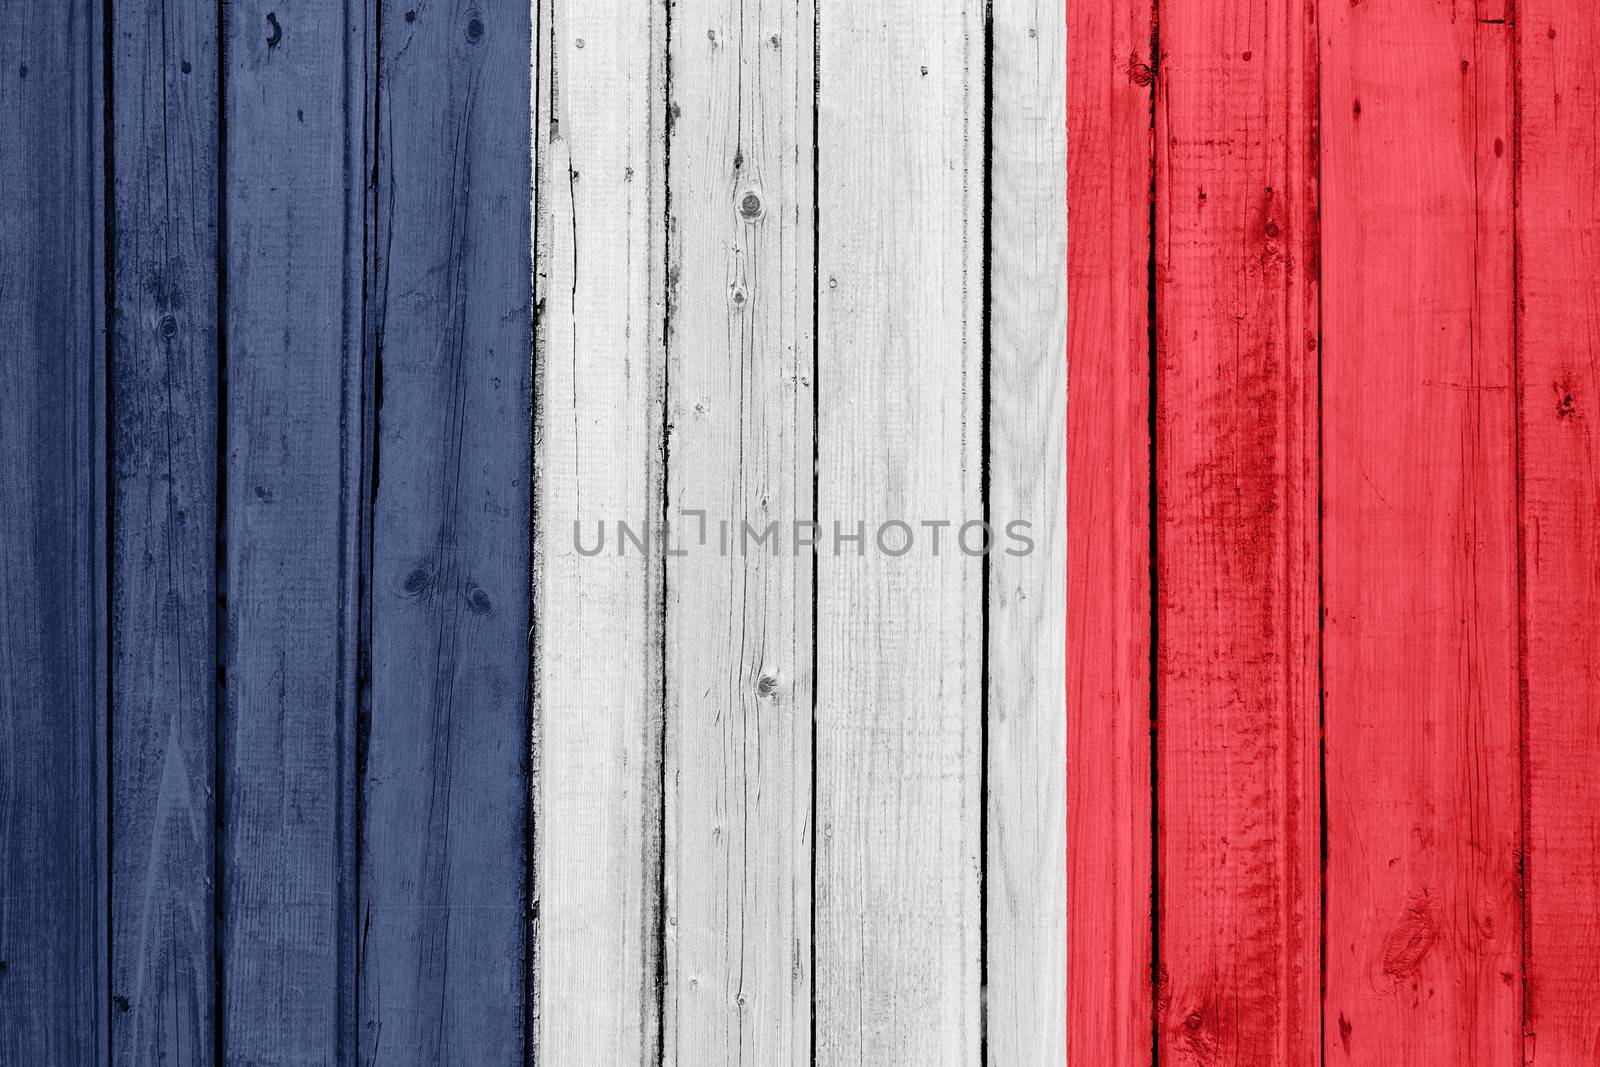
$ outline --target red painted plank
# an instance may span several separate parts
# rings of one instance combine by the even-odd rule
[[[1507,10],[1492,0],[1419,0],[1403,3],[1327,3],[1322,10],[1324,521],[1326,790],[1328,819],[1325,1045],[1329,1064],[1511,1064],[1521,1057],[1520,797],[1513,382],[1511,327],[1511,102]]]
[[[1156,429],[1159,958],[1163,980],[1157,1039],[1163,1062],[1302,1064],[1317,1060],[1320,891],[1317,668],[1317,199],[1313,148],[1316,74],[1313,0],[1163,0],[1157,108],[1157,306]]]
[[[1600,384],[1600,311],[1593,282],[1600,269],[1600,193],[1594,180],[1600,161],[1595,125],[1600,79],[1594,56],[1600,45],[1600,9],[1568,0],[1525,0],[1519,5],[1518,278],[1520,317],[1518,330],[1527,782],[1526,869],[1528,1060],[1542,1065],[1600,1062],[1600,915],[1595,906],[1600,893],[1600,813],[1593,769],[1600,760],[1600,567],[1600,443],[1593,429]]]
[[[1071,1063],[1132,1067],[1151,1063],[1150,917],[1148,359],[1147,282],[1152,154],[1150,120],[1152,12],[1148,0],[1068,4],[1068,286],[1072,309],[1068,319],[1068,599],[1068,1058]]]

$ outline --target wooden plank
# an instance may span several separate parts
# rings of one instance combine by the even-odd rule
[[[810,1064],[811,872],[812,556],[793,549],[794,523],[813,518],[813,181],[814,11],[809,0],[748,8],[741,0],[679,0],[672,12],[669,276],[674,280],[668,325],[669,517],[681,554],[667,558],[666,649],[666,883],[665,1063]],[[747,539],[746,528],[771,538],[766,545]]]
[[[1325,1051],[1329,1063],[1513,1063],[1522,1057],[1519,747],[1512,305],[1511,103],[1507,4],[1432,1],[1412,4],[1327,4],[1322,8],[1324,524],[1327,833]]]
[[[1067,501],[1068,918],[1067,931],[1067,1037],[1069,1062],[1142,1067],[1152,1059],[1150,496],[1148,268],[1151,224],[1153,14],[1148,0],[1120,0],[1108,4],[1072,3],[1067,7],[1068,87],[1068,284],[1073,304],[1068,320]]]
[[[7,549],[0,575],[0,899],[0,1060],[9,1063],[93,1063],[107,1056],[105,808],[105,439],[102,99],[103,12],[98,2],[76,1],[9,8],[0,47],[0,112],[8,116],[0,148],[0,183],[13,210],[0,230],[0,407],[0,534]]]
[[[660,1052],[661,839],[662,565],[658,552],[618,551],[615,523],[659,531],[663,512],[665,364],[661,328],[665,312],[664,177],[666,7],[613,0],[544,0],[536,9],[537,40],[535,299],[537,309],[534,620],[538,933],[536,1042],[541,1063],[634,1063],[656,1059]],[[601,555],[578,553],[575,531],[582,524],[587,548],[601,522],[612,538]]]
[[[1060,0],[1000,0],[991,7],[990,289],[988,515],[1001,531],[1026,521],[1032,551],[1006,537],[1006,548],[989,556],[987,653],[988,673],[985,974],[988,1059],[995,1064],[1064,1064],[1066,1057],[1065,637],[1066,543],[1065,521],[1066,289],[1066,25]]]
[[[1600,89],[1592,56],[1600,40],[1600,13],[1589,7],[1542,0],[1519,3],[1516,67],[1518,73],[1517,356],[1525,726],[1526,1063],[1551,1064],[1590,1062],[1599,1054],[1600,921],[1594,904],[1600,889],[1600,807],[1596,801],[1593,769],[1600,753],[1594,710],[1600,697],[1600,650],[1596,644],[1596,619],[1600,617],[1600,539],[1600,444],[1590,426],[1600,392],[1594,278],[1599,267],[1600,205],[1593,182],[1597,159],[1594,113]]]
[[[1162,986],[1157,1023],[1157,1057],[1162,1061],[1314,1064],[1320,1043],[1320,849],[1318,692],[1317,195],[1313,137],[1316,82],[1314,6],[1306,0],[1177,0],[1160,4],[1160,59],[1157,78],[1155,451],[1157,624],[1158,942]]]
[[[111,552],[111,816],[113,1059],[122,1062],[212,1062],[215,1052],[215,811],[218,416],[218,8],[214,5],[117,5],[112,22],[114,240],[112,345],[115,524]]]
[[[512,1063],[524,1060],[528,758],[529,493],[531,458],[529,14],[523,5],[426,7],[384,9],[378,96],[375,314],[378,411],[372,550],[370,724],[362,776],[360,1018],[363,1061]]]
[[[819,1062],[975,1063],[980,1049],[980,876],[983,564],[951,543],[962,524],[982,518],[984,364],[985,16],[978,0],[936,5],[914,0],[872,4],[826,3],[819,12],[818,113],[818,515],[820,527],[816,682],[815,1035]],[[881,523],[907,522],[922,546],[895,558],[875,544]],[[940,554],[934,557],[923,521],[950,522]],[[899,546],[906,535],[891,528],[889,544]]]
[[[363,275],[367,14],[363,1],[239,0],[224,7],[226,310],[226,595],[223,654],[226,688],[218,761],[224,820],[220,862],[223,1059],[255,1063],[323,1063],[354,1058],[356,653],[358,645],[359,516],[362,509]]]

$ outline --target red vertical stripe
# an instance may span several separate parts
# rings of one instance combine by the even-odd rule
[[[1311,0],[1162,0],[1157,115],[1157,649],[1160,953],[1165,981],[1157,1045],[1164,1063],[1315,1063],[1318,1049],[1319,886],[1317,637],[1316,182],[1312,143],[1316,69]]]
[[[1325,4],[1322,16],[1325,581],[1326,785],[1328,811],[1326,1051],[1329,1063],[1506,1064],[1520,1062],[1522,989],[1517,857],[1521,822],[1517,675],[1515,473],[1511,323],[1511,103],[1507,11],[1490,0],[1363,1]]]
[[[1099,1067],[1137,1067],[1151,1063],[1150,920],[1148,360],[1147,283],[1151,157],[1149,49],[1152,25],[1148,0],[1082,3],[1068,4],[1069,254],[1068,548],[1068,821],[1069,861],[1068,962],[1068,1062]]]
[[[1529,1061],[1555,1065],[1600,1063],[1600,809],[1595,768],[1600,764],[1600,518],[1597,355],[1600,351],[1600,314],[1594,289],[1600,272],[1600,203],[1596,118],[1600,80],[1594,56],[1600,48],[1600,10],[1566,0],[1526,0],[1518,5],[1519,141],[1518,273],[1521,313],[1518,330],[1521,455],[1521,540],[1523,551],[1528,805],[1526,855]]]

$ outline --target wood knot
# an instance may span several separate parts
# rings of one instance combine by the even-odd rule
[[[730,298],[736,310],[742,310],[746,305],[748,301],[748,294],[746,289],[743,285],[735,284],[731,289],[731,293]]]
[[[778,687],[778,679],[770,674],[763,674],[759,679],[757,685],[758,696],[771,699],[776,694]]]
[[[1403,914],[1385,940],[1382,956],[1382,970],[1386,976],[1397,982],[1413,978],[1419,973],[1421,964],[1438,936],[1429,901],[1424,897],[1409,903]]]
[[[285,33],[274,12],[269,12],[266,17],[269,28],[269,34],[267,38],[267,43],[269,50],[279,47]]]
[[[474,583],[469,582],[466,597],[466,601],[469,608],[473,613],[481,616],[490,614],[492,610],[492,601],[483,589]]]
[[[1218,1054],[1220,1050],[1220,1039],[1215,1027],[1201,1007],[1187,1012],[1181,1024],[1181,1034],[1177,1035],[1180,1046],[1185,1050],[1190,1061],[1200,1064],[1210,1064],[1218,1062]]]
[[[473,11],[467,21],[464,30],[464,35],[467,42],[473,45],[480,43],[486,34],[486,28],[479,12]]]
[[[761,198],[755,191],[747,191],[741,198],[739,206],[740,213],[746,220],[755,221],[762,215],[764,208]]]
[[[431,563],[424,562],[419,564],[411,570],[402,583],[402,590],[405,595],[412,597],[418,596],[426,592],[432,583],[434,575]]]
[[[158,325],[159,331],[162,337],[169,340],[177,334],[177,323],[175,317],[170,314],[166,314],[161,317]]]

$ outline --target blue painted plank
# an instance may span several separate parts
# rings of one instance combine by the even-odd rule
[[[385,6],[379,98],[375,311],[378,343],[377,489],[373,521],[371,725],[363,782],[361,1055],[364,1062],[510,1064],[524,1059],[529,730],[528,657],[531,426],[529,4],[516,0]]]
[[[8,208],[0,233],[0,541],[6,552],[0,570],[0,1064],[88,1064],[104,1059],[108,1000],[105,977],[104,760],[104,351],[101,84],[102,10],[93,0],[23,0],[7,7],[0,42],[0,183]]]
[[[228,1063],[313,1064],[354,1062],[355,778],[363,417],[363,321],[368,29],[367,0],[234,0],[224,6],[225,281],[226,583],[223,654],[226,677],[219,766],[224,832],[220,859],[223,1054]]]
[[[113,243],[111,360],[114,519],[111,552],[111,788],[112,1058],[126,1063],[214,1063],[215,982],[213,864],[215,822],[217,369],[217,4],[198,0],[116,5],[112,11]]]

